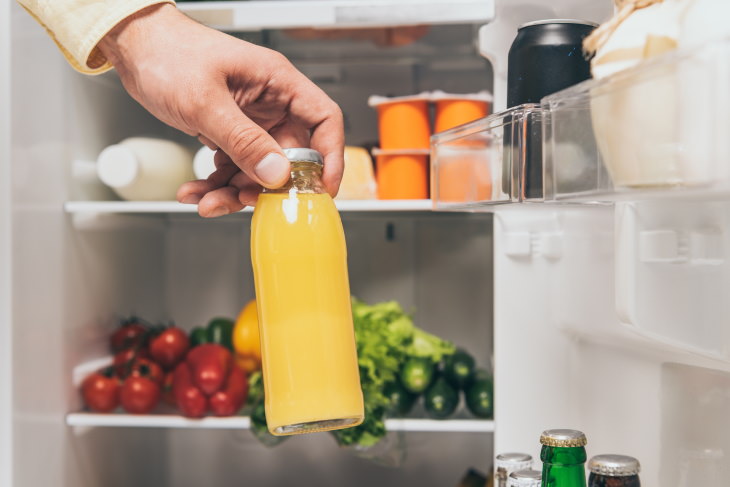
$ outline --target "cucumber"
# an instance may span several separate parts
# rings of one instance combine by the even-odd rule
[[[491,378],[487,377],[486,372],[481,371],[478,375],[478,378],[472,381],[465,391],[465,400],[468,410],[475,416],[482,418],[491,418],[493,415],[493,386]]]
[[[404,388],[408,391],[415,394],[419,394],[425,391],[431,383],[434,375],[434,365],[430,360],[423,358],[409,358],[403,365],[401,369],[400,376],[401,382]]]
[[[417,395],[408,391],[398,382],[390,382],[384,387],[383,392],[386,397],[390,400],[390,411],[397,416],[405,416],[411,411],[418,397]]]
[[[444,419],[451,415],[457,408],[459,401],[459,397],[458,390],[452,387],[443,377],[439,377],[427,390],[424,395],[424,406],[428,415],[436,419]]]
[[[464,389],[471,380],[474,374],[475,366],[475,360],[469,353],[462,349],[458,349],[455,353],[449,356],[445,359],[444,370],[444,376],[452,386],[458,389]]]

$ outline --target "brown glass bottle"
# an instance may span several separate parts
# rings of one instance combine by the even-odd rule
[[[640,487],[639,473],[640,467],[638,460],[632,457],[623,455],[597,455],[590,459],[588,466],[590,473],[588,487]]]

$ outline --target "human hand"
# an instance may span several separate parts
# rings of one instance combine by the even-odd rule
[[[198,212],[205,217],[221,216],[254,204],[262,187],[275,188],[287,182],[290,166],[282,151],[282,147],[312,147],[324,155],[323,183],[331,196],[336,195],[343,172],[344,134],[342,114],[338,106],[279,53],[238,39],[196,23],[168,4],[149,7],[126,19],[102,39],[98,47],[115,67],[128,93],[158,119],[190,135],[197,136],[202,143],[217,151],[215,159],[217,169],[208,179],[189,182],[179,188],[177,197],[180,202],[198,204]]]

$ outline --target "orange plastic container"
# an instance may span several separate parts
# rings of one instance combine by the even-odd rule
[[[429,116],[429,94],[392,98],[376,96],[370,96],[369,105],[375,107],[378,113],[378,124],[380,143],[380,147],[385,150],[394,149],[425,149],[429,148],[431,134]]]
[[[436,105],[435,124],[435,132],[441,132],[452,128],[487,116],[489,112],[491,103],[491,97],[487,92],[482,93],[463,95],[448,94],[441,92],[436,92],[431,96]]]
[[[429,163],[427,150],[392,151],[374,149],[373,153],[376,157],[376,175],[379,199],[427,199],[429,195],[429,181],[428,177]]]
[[[483,148],[477,147],[458,147],[454,149],[442,148],[439,154],[439,163],[434,169],[437,173],[438,183],[435,198],[438,201],[446,203],[458,203],[481,202],[492,200],[492,180],[493,176],[489,164],[489,156]]]

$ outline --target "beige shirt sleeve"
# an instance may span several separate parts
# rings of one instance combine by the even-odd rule
[[[77,70],[86,74],[99,74],[111,69],[111,65],[96,46],[103,37],[117,24],[130,15],[148,6],[165,3],[175,4],[174,0],[18,0],[21,5],[44,27],[72,66]]]

